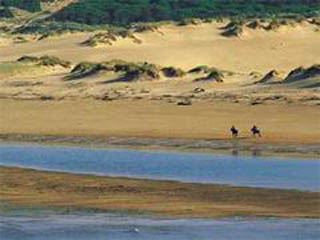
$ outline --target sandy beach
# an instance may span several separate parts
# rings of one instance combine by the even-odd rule
[[[294,154],[317,157],[320,153],[318,148],[320,131],[319,125],[320,111],[314,107],[300,106],[267,106],[261,105],[255,106],[221,103],[198,103],[191,106],[182,107],[159,101],[145,101],[141,100],[108,102],[94,101],[30,101],[0,100],[1,111],[0,126],[0,137],[3,142],[27,142],[94,145],[104,147],[120,146],[128,147],[173,148],[183,150],[224,150],[228,151],[237,150],[241,152],[250,152],[256,149],[268,153],[289,155]],[[252,124],[258,125],[262,132],[262,138],[252,138],[250,130]],[[232,124],[240,129],[239,140],[231,139],[229,129]]]
[[[55,207],[65,209],[87,209],[105,211],[126,211],[134,213],[150,213],[164,216],[195,217],[222,217],[238,215],[253,216],[296,217],[319,217],[319,193],[290,190],[265,189],[261,188],[232,187],[225,185],[181,183],[174,181],[160,181],[137,179],[94,176],[30,170],[17,168],[0,167],[0,200],[22,207],[35,208]]]

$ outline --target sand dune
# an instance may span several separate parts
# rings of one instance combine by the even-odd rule
[[[292,81],[281,75],[281,79],[273,70],[265,76],[257,73],[237,73],[204,66],[195,66],[190,73],[176,68],[150,64],[140,64],[121,61],[113,61],[96,64],[82,63],[73,68],[65,68],[61,66],[40,66],[36,63],[10,62],[0,63],[0,97],[5,99],[28,100],[36,100],[91,99],[107,101],[131,99],[156,100],[171,104],[190,105],[194,102],[221,102],[236,103],[248,105],[267,104],[291,104],[320,106],[320,93],[318,89],[320,80],[318,75],[309,75],[309,71],[313,71],[317,67],[301,68],[303,78]],[[193,69],[204,69],[197,72]]]
[[[84,60],[95,61],[102,61],[114,59],[121,59],[131,61],[146,61],[162,65],[169,65],[189,69],[194,66],[204,64],[228,70],[241,72],[256,71],[266,72],[275,69],[287,71],[299,66],[311,65],[320,61],[320,48],[316,47],[320,41],[320,33],[315,31],[315,25],[306,23],[296,27],[284,27],[276,31],[254,30],[247,28],[244,35],[240,38],[228,38],[221,36],[221,27],[226,23],[204,23],[200,25],[179,26],[167,25],[160,28],[162,34],[155,32],[136,33],[137,37],[142,40],[143,44],[137,44],[128,39],[121,39],[111,46],[107,46],[103,48],[82,47],[82,43],[95,33],[81,33],[63,36],[56,39],[46,39],[42,41],[32,42],[23,44],[0,47],[0,60],[14,60],[22,55],[29,54],[42,55],[47,54],[56,56],[77,63]]]

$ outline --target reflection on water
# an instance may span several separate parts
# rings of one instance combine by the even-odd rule
[[[238,156],[239,155],[239,151],[237,149],[233,149],[231,153],[232,153],[233,156]]]
[[[197,219],[167,219],[141,218],[107,214],[71,214],[67,215],[59,214],[45,214],[6,215],[0,215],[0,238],[4,240],[81,240],[103,240],[107,239],[118,240],[147,239],[158,240],[191,240],[195,239],[208,240],[226,240],[230,239],[245,240],[252,239],[267,240],[299,240],[311,240],[320,238],[320,224],[318,220],[310,219],[248,219],[238,218],[213,220]]]
[[[253,144],[253,146],[252,146],[248,149],[248,153],[252,155],[254,157],[258,157],[262,156],[262,150],[260,145],[258,144]],[[237,138],[235,142],[234,140],[232,143],[232,149],[231,154],[234,156],[238,156],[239,154],[239,149],[242,149],[238,147],[240,146],[239,145]]]
[[[234,152],[233,155],[190,153],[182,153],[166,151],[151,151],[99,149],[90,149],[74,147],[48,147],[36,145],[0,145],[0,165],[19,166],[51,170],[57,170],[70,172],[87,173],[92,173],[102,175],[120,176],[139,177],[157,179],[168,179],[192,182],[204,182],[266,187],[291,188],[318,191],[320,190],[320,160],[283,159],[274,157],[269,158],[250,156],[241,156]],[[257,147],[255,155],[259,155],[259,150]]]
[[[260,147],[253,147],[252,150],[252,155],[255,156],[261,156],[261,149],[258,148]]]

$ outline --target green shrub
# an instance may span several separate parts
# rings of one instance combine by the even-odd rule
[[[210,71],[210,67],[209,67],[206,65],[203,65],[195,67],[188,71],[188,73],[208,73]]]
[[[75,66],[71,71],[70,75],[65,79],[69,80],[78,79],[93,75],[103,71],[107,72],[111,72],[118,73],[122,74],[126,80],[132,80],[144,77],[151,79],[156,79],[160,78],[159,71],[158,67],[156,65],[147,63],[132,63],[120,60],[113,60],[108,62],[98,63],[82,62]]]
[[[221,36],[222,35],[226,37],[233,37],[231,36],[240,37],[242,35],[243,31],[243,29],[241,25],[236,25],[227,29],[223,32],[222,32]]]
[[[166,68],[162,68],[161,70],[167,78],[168,77],[182,77],[186,75],[186,74],[182,69],[173,67],[164,67]]]
[[[140,33],[145,32],[155,32],[159,31],[159,29],[157,25],[156,24],[144,23],[138,23],[140,24],[135,24],[132,26],[130,27],[132,28],[134,32]]]
[[[38,20],[40,21],[35,21],[21,26],[17,28],[13,31],[13,34],[41,34],[43,39],[44,38],[69,32],[71,33],[74,32],[84,32],[107,29],[107,27],[105,26],[91,26],[84,24],[77,23],[71,22],[62,22],[48,21]]]
[[[70,62],[63,60],[54,56],[46,56],[48,55],[37,58],[39,57],[29,56],[22,56],[21,58],[17,59],[17,63],[18,62],[29,64],[30,63],[39,65],[44,66],[61,66],[65,68],[69,68],[70,66]]]
[[[142,44],[141,43],[143,42],[135,36],[132,32],[128,30],[125,30],[119,31],[110,30],[106,32],[102,32],[98,33],[91,37],[87,40],[82,43],[84,45],[94,47],[100,45],[98,44],[103,44],[112,45],[114,41],[115,42],[116,42],[118,37],[132,39],[134,43]]]
[[[8,6],[24,9],[28,11],[33,12],[40,11],[41,9],[41,5],[40,0],[1,0],[0,5],[1,6],[10,7]]]
[[[6,7],[0,7],[0,18],[10,18],[14,17],[13,13],[11,11],[8,6],[4,6]]]
[[[191,18],[185,18],[187,19],[182,19],[176,24],[179,26],[195,25],[197,25],[201,24],[201,21],[197,19]]]
[[[71,70],[71,71],[69,75],[64,79],[66,80],[70,80],[79,79],[96,74],[103,70],[108,70],[104,65],[99,63],[86,62],[82,62],[78,64]]]
[[[220,83],[224,82],[224,76],[223,72],[217,69],[213,68],[212,68],[208,74],[207,75],[207,76],[195,79],[194,81],[196,82],[207,81],[215,81]]]

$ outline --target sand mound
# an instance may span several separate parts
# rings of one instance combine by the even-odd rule
[[[32,77],[47,76],[47,75],[59,72],[65,72],[65,69],[70,67],[70,62],[62,60],[56,57],[50,56],[35,57],[33,56],[23,56],[15,61],[1,62],[0,65],[0,79],[8,79],[13,77],[17,78],[22,77]]]
[[[110,81],[105,83],[119,82],[122,81],[145,80],[152,80],[160,78],[160,72],[159,67],[153,64],[145,63],[133,63],[127,62],[120,60],[113,60],[106,62],[100,63],[96,63],[84,62],[80,63],[73,68],[70,73],[65,79],[68,80],[72,80],[79,79],[91,76],[100,73],[106,73],[108,72],[119,73],[119,78]]]
[[[244,32],[243,27],[243,22],[237,22],[231,21],[233,22],[230,22],[225,26],[221,28],[224,31],[220,34],[223,36],[228,37],[240,37],[243,33]]]
[[[199,25],[204,22],[200,19],[192,18],[185,18],[181,20],[176,24],[179,26],[197,25]]]
[[[314,24],[315,25],[320,26],[320,17],[316,18],[317,17],[313,18],[308,21],[310,24]]]
[[[277,83],[283,80],[280,76],[282,75],[276,70],[273,70],[271,71],[264,76],[261,80],[255,82],[254,84],[268,84]]]
[[[194,74],[199,75],[201,76],[195,79],[194,78],[194,82],[205,81],[213,81],[221,83],[225,81],[226,78],[234,76],[236,73],[231,71],[223,70],[219,69],[215,67],[210,67],[206,65],[200,65],[189,70],[188,73],[190,74]]]
[[[106,33],[101,33],[95,34],[95,35],[91,37],[87,40],[81,43],[83,45],[92,47],[96,47],[100,45],[112,45],[114,41],[115,42],[117,41],[117,37],[112,34],[105,32]]]
[[[320,87],[320,64],[316,64],[308,68],[300,67],[299,67],[291,71],[282,83],[285,84],[289,84],[295,87],[306,88]]]
[[[285,82],[290,82],[297,81],[303,79],[314,77],[320,77],[320,64],[316,64],[308,68],[300,67],[297,68],[290,72],[284,81]]]
[[[267,21],[261,20],[255,19],[257,20],[252,20],[248,22],[242,21],[232,21],[228,23],[228,24],[220,28],[224,31],[220,35],[227,37],[239,37],[246,33],[246,28],[254,30],[256,30],[277,31],[279,29],[291,28],[295,27],[303,22],[304,21],[300,19],[296,20],[285,19],[279,20],[273,20],[269,22]]]
[[[264,25],[260,22],[262,21],[257,20],[253,20],[246,24],[246,28],[247,26],[248,28],[256,30],[257,29],[264,29]]]
[[[186,74],[182,69],[173,67],[165,67],[161,69],[161,70],[167,78],[168,77],[182,77],[186,75]]]
[[[163,32],[160,31],[159,26],[158,26],[154,24],[140,23],[142,24],[137,24],[131,25],[131,28],[133,32],[137,33],[154,32],[159,33],[163,35]]]
[[[135,36],[132,32],[128,31],[124,31],[116,32],[109,31],[107,32],[102,32],[98,33],[91,37],[87,40],[81,43],[83,45],[92,47],[96,47],[108,45],[110,46],[112,45],[120,39],[129,39],[133,41],[133,42],[137,44],[141,44],[143,42]]]
[[[195,79],[194,82],[207,81],[214,81],[220,83],[224,82],[224,75],[221,71],[214,69],[215,70],[210,70],[210,72],[207,76]]]
[[[106,72],[118,73],[123,81],[142,80],[149,80],[160,79],[160,75],[162,72],[164,76],[170,78],[179,78],[185,76],[186,74],[182,69],[173,67],[163,67],[148,63],[136,63],[128,62],[120,60],[114,60],[106,62],[100,63],[96,63],[84,62],[80,63],[73,68],[70,73],[66,78],[66,80],[70,80],[79,79],[91,76],[100,73],[108,73]],[[113,81],[116,82],[116,80]]]
[[[299,24],[297,23],[299,22],[292,20],[282,19],[284,20],[274,20],[267,24],[264,28],[265,30],[270,31],[276,31],[281,28],[288,27],[295,27]]]
[[[106,64],[96,63],[86,62],[82,62],[78,64],[77,64],[71,71],[69,75],[64,79],[67,80],[71,80],[84,78],[98,73],[102,71],[111,71]]]
[[[22,56],[21,58],[17,59],[17,62],[19,62],[27,64],[33,64],[41,66],[45,66],[49,67],[60,66],[64,68],[69,68],[71,64],[69,63],[71,62],[66,61],[54,56],[46,56],[48,55],[40,57],[28,56]]]
[[[261,80],[254,82],[254,84],[272,84],[277,83],[286,84],[287,86],[299,88],[303,88],[320,87],[320,64],[316,64],[308,68],[300,67],[299,67],[291,71],[284,79],[281,77],[281,73],[276,70],[273,70],[266,74]]]
[[[214,69],[212,68],[211,68],[206,65],[202,65],[195,67],[188,71],[188,73],[198,73],[196,74],[203,73],[209,73]]]
[[[159,73],[159,69],[156,65],[147,63],[142,63],[144,64],[138,63],[124,63],[126,64],[121,64],[115,65],[115,72],[124,72],[124,76],[118,80],[130,81],[137,80],[152,80],[159,79],[160,77]]]

